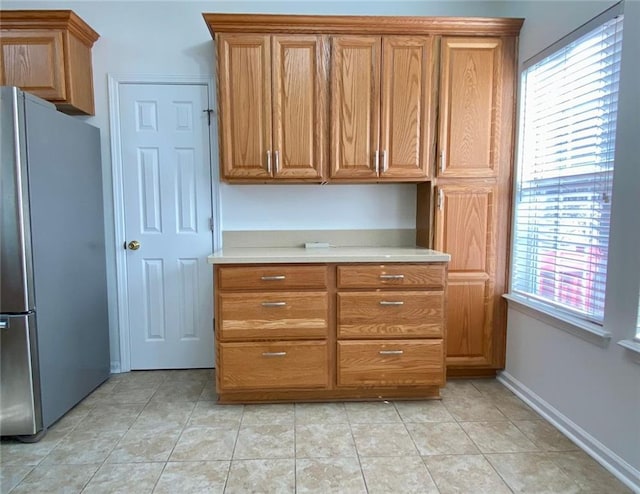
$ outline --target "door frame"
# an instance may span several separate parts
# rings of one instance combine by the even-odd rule
[[[121,150],[120,116],[119,112],[120,102],[120,86],[131,84],[166,85],[206,85],[210,104],[217,119],[217,104],[213,78],[206,76],[164,76],[120,75],[108,74],[108,91],[111,164],[115,246],[117,303],[116,307],[119,342],[119,362],[112,361],[112,373],[131,371],[130,333],[127,276],[127,257],[123,245],[126,240],[125,231],[125,219],[123,169]],[[209,154],[211,170],[211,196],[213,225],[212,238],[212,251],[222,247],[222,241],[219,168],[218,163],[218,139],[215,122],[209,126]]]

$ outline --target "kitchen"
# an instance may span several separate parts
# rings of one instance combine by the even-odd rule
[[[157,74],[159,80],[168,75],[210,79],[213,68],[213,44],[202,18],[202,12],[225,11],[264,11],[292,13],[394,15],[465,15],[526,17],[520,41],[520,59],[524,60],[609,6],[606,1],[579,12],[568,4],[554,26],[545,19],[542,6],[522,5],[522,12],[500,3],[486,4],[457,2],[451,5],[436,3],[417,4],[413,2],[386,4],[382,2],[338,4],[324,3],[305,6],[249,4],[242,10],[238,4],[213,7],[203,3],[174,4],[169,2],[151,6],[147,3],[127,4],[126,16],[110,2],[29,2],[7,3],[3,8],[72,8],[102,36],[93,47],[96,115],[89,121],[101,128],[107,225],[113,224],[110,125],[107,74],[122,76]],[[290,186],[253,185],[237,186],[214,183],[214,194],[220,206],[217,236],[224,231],[273,230],[415,229],[415,186],[406,184],[366,185],[320,185]],[[507,372],[525,372],[520,378],[536,396],[544,398],[574,419],[581,417],[577,423],[632,464],[636,464],[634,449],[624,432],[615,432],[599,425],[601,416],[612,413],[606,403],[594,402],[588,391],[580,401],[571,396],[591,371],[583,365],[576,365],[566,386],[560,386],[555,377],[541,378],[535,363],[553,347],[559,352],[554,359],[544,358],[550,374],[566,375],[564,348],[571,356],[583,342],[565,342],[566,335],[556,336],[544,325],[537,331],[548,339],[530,342],[523,346],[530,333],[524,329],[541,323],[510,310],[507,355]],[[634,394],[627,392],[637,378],[637,366],[617,350],[613,341],[605,359],[602,349],[586,347],[585,361],[604,359],[602,365],[609,370],[587,379],[601,384],[620,417],[612,422],[634,426],[627,414],[636,407]],[[109,270],[112,368],[118,369],[119,344],[115,258],[116,252],[115,230],[107,227]],[[619,283],[633,292],[633,281],[623,274]],[[622,228],[631,236],[635,219],[628,218]],[[619,258],[631,259],[633,254],[624,254],[625,245],[619,245]],[[527,348],[538,348],[538,357],[528,354]],[[622,315],[630,313],[628,309],[617,311]],[[214,139],[213,156],[218,154]],[[386,214],[379,214],[383,203]]]

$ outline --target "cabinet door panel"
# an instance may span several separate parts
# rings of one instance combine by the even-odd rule
[[[449,253],[452,257],[449,266],[449,272],[489,271],[493,253],[494,225],[494,206],[495,189],[491,186],[457,185],[443,185],[438,188],[440,206],[436,213],[436,230],[435,249]]]
[[[1,84],[17,86],[26,91],[48,100],[55,101],[64,101],[67,96],[63,56],[63,33],[56,32],[3,31],[0,40],[2,48],[2,71]]]
[[[439,139],[440,166],[438,176],[449,177],[491,177],[496,175],[499,161],[498,148],[495,143],[499,141],[502,103],[502,41],[498,38],[444,38],[442,42],[442,56],[440,109],[441,113]]]
[[[273,139],[274,157],[274,176],[284,178],[321,178],[323,170],[326,102],[326,82],[323,38],[319,36],[285,35],[273,37]]]
[[[432,91],[435,66],[433,55],[433,37],[386,36],[382,41],[382,82],[381,159],[381,176],[391,178],[428,178],[433,136],[432,125],[435,108]]]
[[[492,285],[487,276],[482,273],[459,275],[454,274],[450,275],[448,288],[447,323],[447,365],[492,365],[492,336],[493,332],[492,321]]]
[[[378,145],[380,118],[380,37],[368,36],[340,36],[332,38],[331,77],[331,150],[331,178],[377,178],[376,155]]]
[[[222,173],[224,178],[270,178],[267,153],[271,151],[271,71],[270,36],[220,34],[216,38],[218,45],[219,71],[220,140]]]

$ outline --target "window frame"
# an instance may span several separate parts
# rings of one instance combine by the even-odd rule
[[[624,14],[624,2],[619,2],[522,63],[519,68],[519,80],[517,134],[515,157],[516,166],[513,174],[512,207],[511,218],[510,259],[509,263],[510,271],[508,282],[508,292],[503,296],[509,303],[514,308],[545,323],[601,346],[607,346],[612,335],[602,324],[581,318],[550,303],[535,300],[513,292],[515,254],[515,226],[517,197],[521,171],[519,164],[523,153],[524,132],[525,76],[527,69],[553,54],[563,49],[568,45],[614,18]],[[635,351],[640,351],[640,308],[636,338],[630,341],[619,342],[622,346],[629,347],[626,343],[630,343]],[[609,291],[609,278],[607,277],[604,295]]]

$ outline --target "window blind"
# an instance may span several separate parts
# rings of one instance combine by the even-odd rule
[[[547,304],[592,322],[601,323],[603,319],[605,294],[610,214],[623,17],[619,14],[605,19],[578,36],[572,36],[568,42],[527,66],[522,75],[521,132],[516,189],[511,289],[512,293]]]

